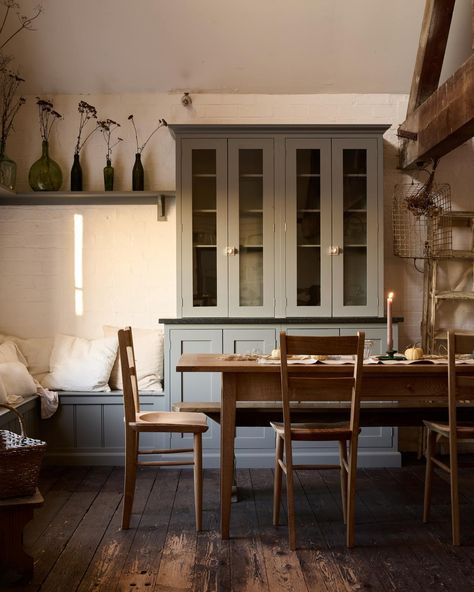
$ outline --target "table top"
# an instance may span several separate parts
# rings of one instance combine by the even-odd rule
[[[280,365],[260,364],[255,360],[233,360],[225,359],[225,355],[204,353],[195,354],[189,353],[183,353],[179,359],[175,370],[181,372],[202,372],[245,373],[280,373]],[[394,363],[384,364],[371,364],[363,366],[363,374],[369,376],[407,375],[411,376],[420,375],[447,375],[447,364],[435,364],[428,362],[417,362],[409,364],[398,364]],[[331,365],[318,362],[311,365],[300,365],[296,364],[288,367],[289,373],[303,373],[316,371],[326,374],[345,374],[352,372],[352,364]],[[474,374],[474,364],[462,364],[458,369],[464,374]]]

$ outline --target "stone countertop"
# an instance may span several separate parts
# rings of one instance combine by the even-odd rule
[[[263,318],[257,317],[251,318],[207,317],[196,317],[192,318],[160,318],[158,323],[168,325],[236,325],[247,324],[262,325],[269,324],[273,325],[278,324],[306,324],[344,325],[351,324],[373,324],[386,325],[387,320],[386,317],[305,317],[271,318],[267,317]],[[393,323],[400,323],[404,321],[403,317],[393,317]]]

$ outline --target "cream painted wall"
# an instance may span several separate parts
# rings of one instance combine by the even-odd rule
[[[9,332],[25,336],[46,336],[61,332],[91,337],[100,336],[103,323],[130,324],[145,327],[155,326],[159,317],[176,316],[176,237],[174,204],[170,204],[167,222],[157,222],[155,206],[17,207],[0,207],[0,332]],[[122,123],[121,136],[126,140],[114,150],[113,163],[116,169],[116,190],[129,190],[135,149],[133,132],[127,118],[130,113],[134,114],[141,138],[145,137],[161,116],[173,123],[391,123],[392,127],[385,135],[384,191],[385,197],[385,287],[395,291],[394,314],[406,318],[400,329],[401,346],[420,339],[422,275],[414,269],[411,261],[392,256],[391,207],[393,188],[396,183],[409,182],[411,178],[397,170],[397,125],[405,119],[407,95],[288,95],[196,94],[190,109],[181,106],[179,94],[131,94],[127,95],[60,95],[53,97],[56,109],[64,115],[51,136],[51,152],[64,171],[63,189],[69,189],[69,175],[78,121],[77,104],[82,98],[96,106],[101,118],[109,117]],[[18,118],[17,128],[9,143],[8,152],[18,164],[18,191],[28,191],[27,170],[40,154],[40,139],[34,97],[30,97]],[[454,206],[460,209],[472,209],[472,189],[474,185],[473,144],[469,142],[443,159],[438,168],[438,181],[451,183]],[[175,189],[175,144],[169,132],[165,127],[155,135],[144,153],[146,188],[168,190]],[[73,247],[73,216],[76,212],[84,215],[84,315],[78,318],[74,312]],[[105,152],[102,138],[96,134],[85,147],[81,159],[85,175],[85,190],[101,190]]]

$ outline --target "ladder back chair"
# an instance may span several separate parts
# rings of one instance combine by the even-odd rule
[[[423,522],[427,522],[429,518],[431,502],[432,478],[434,466],[449,474],[451,495],[452,541],[453,545],[460,545],[460,524],[459,501],[458,472],[458,440],[474,439],[474,423],[465,422],[457,424],[456,415],[457,406],[460,401],[474,399],[474,376],[462,376],[462,365],[455,365],[455,354],[471,354],[474,350],[474,334],[448,332],[447,336],[448,346],[448,419],[447,423],[424,420],[424,424],[427,429],[426,468],[423,518]],[[448,443],[449,459],[447,464],[439,456],[435,447],[439,441]]]
[[[202,434],[208,430],[206,417],[203,413],[185,412],[147,412],[140,411],[140,406],[132,332],[132,328],[128,327],[118,331],[119,348],[123,381],[124,410],[125,420],[125,462],[124,495],[122,522],[122,529],[129,529],[135,489],[137,466],[169,466],[194,465],[194,494],[196,530],[202,529]],[[142,450],[139,446],[139,437],[141,432],[176,433],[190,433],[194,434],[193,448],[169,449],[150,449]],[[158,455],[184,453],[193,452],[193,460],[172,460],[144,461],[138,459],[142,455]]]
[[[359,331],[357,336],[333,337],[303,336],[291,336],[282,331],[280,335],[281,369],[281,387],[283,414],[283,423],[271,422],[276,434],[276,445],[273,510],[273,523],[276,527],[279,523],[281,497],[282,473],[286,475],[289,540],[289,546],[293,551],[296,547],[294,480],[293,471],[300,469],[340,469],[343,518],[346,525],[346,542],[348,547],[354,546],[355,500],[358,438],[360,430],[359,424],[362,369],[365,334]],[[291,422],[291,403],[295,401],[312,401],[351,401],[348,422],[339,423],[307,423],[299,424]],[[300,354],[319,355],[354,355],[354,369],[351,375],[334,377],[320,374],[320,367],[314,372],[309,369],[298,375],[298,367],[294,366],[288,371],[287,356]],[[340,465],[293,464],[293,441],[338,441]]]

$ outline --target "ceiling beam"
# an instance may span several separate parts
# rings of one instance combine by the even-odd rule
[[[420,105],[437,89],[443,63],[455,1],[456,0],[426,0],[417,56],[412,81],[407,111],[407,116],[411,113]]]
[[[407,116],[406,120],[400,125],[400,136],[414,138],[403,141],[400,157],[400,166],[403,170],[420,161],[427,161],[431,159],[438,159],[474,136],[474,53],[456,72],[415,110]]]

